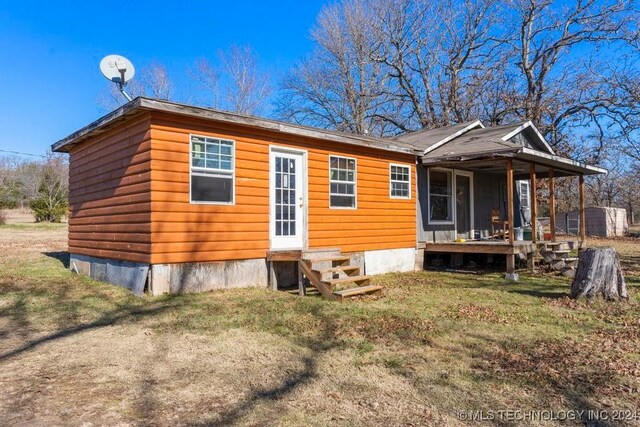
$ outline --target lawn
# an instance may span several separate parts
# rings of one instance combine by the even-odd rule
[[[567,298],[570,280],[549,275],[531,276],[523,272],[519,283],[505,283],[501,274],[469,275],[425,272],[377,276],[374,281],[387,287],[384,298],[339,303],[267,290],[234,290],[185,295],[137,298],[124,290],[72,274],[65,268],[66,226],[19,226],[0,226],[0,418],[3,424],[74,425],[86,424],[133,425],[303,425],[521,425],[516,413],[500,418],[495,411],[592,410],[612,415],[621,410],[640,411],[640,239],[593,240],[592,245],[614,244],[621,255],[630,288],[630,303],[577,302]],[[600,425],[640,425],[640,419],[621,422],[609,420]],[[465,420],[473,411],[487,418],[479,423]],[[556,421],[528,420],[523,424],[554,425]]]

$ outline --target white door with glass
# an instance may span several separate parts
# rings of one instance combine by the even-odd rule
[[[304,247],[304,204],[305,200],[304,181],[304,153],[272,148],[270,155],[270,226],[271,249],[300,249]]]

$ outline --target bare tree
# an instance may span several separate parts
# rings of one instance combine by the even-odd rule
[[[204,57],[197,60],[192,68],[189,72],[189,77],[196,82],[198,87],[197,91],[197,95],[193,96],[196,101],[208,106],[216,108],[220,108],[220,100],[219,96],[220,88],[220,71],[218,67],[212,66],[208,60]]]
[[[239,46],[233,45],[227,50],[218,52],[218,60],[212,63],[209,59],[203,57],[196,62],[189,73],[190,78],[197,83],[197,94],[193,97],[198,103],[239,113],[255,115],[264,111],[271,91],[270,84],[270,78],[268,74],[259,69],[257,56],[249,46]]]
[[[386,121],[389,116],[399,116],[395,113],[402,110],[402,101],[394,102],[389,95],[387,82],[390,78],[380,63],[373,58],[375,46],[375,28],[373,24],[375,18],[368,2],[363,0],[354,0],[323,7],[318,17],[317,23],[310,34],[317,47],[307,58],[296,65],[289,76],[281,83],[282,93],[278,103],[279,115],[288,120],[360,134],[374,134],[381,135],[387,133]]]
[[[249,46],[240,47],[233,44],[228,51],[220,54],[221,61],[223,65],[223,69],[228,80],[225,92],[225,99],[230,110],[236,112],[243,114],[256,114],[263,110],[271,91],[269,81],[269,77],[258,69],[257,57]]]
[[[513,28],[515,35],[510,42],[517,69],[521,75],[519,92],[512,101],[517,106],[516,115],[523,119],[532,120],[548,138],[551,144],[566,152],[593,141],[597,143],[595,155],[599,155],[605,135],[602,122],[618,117],[626,107],[625,102],[604,88],[612,75],[604,72],[603,62],[611,63],[613,58],[610,50],[606,62],[598,59],[602,48],[616,46],[620,48],[630,41],[626,28],[633,26],[638,15],[630,1],[612,0],[608,1],[584,0],[560,4],[549,0],[510,0],[517,27]],[[592,127],[597,132],[575,144],[573,140],[576,128]]]

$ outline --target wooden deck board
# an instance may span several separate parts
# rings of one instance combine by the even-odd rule
[[[508,255],[533,253],[536,245],[529,241],[516,241],[511,244],[505,241],[472,241],[470,242],[446,242],[426,243],[425,247],[425,251],[429,253],[470,253],[493,254],[503,254]]]

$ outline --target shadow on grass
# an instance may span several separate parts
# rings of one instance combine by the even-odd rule
[[[544,340],[517,343],[512,341],[504,341],[477,334],[470,334],[475,339],[486,342],[484,346],[477,347],[473,355],[475,360],[474,375],[477,381],[499,385],[509,384],[511,388],[533,391],[543,400],[550,399],[565,402],[567,408],[574,411],[584,425],[591,426],[605,427],[623,424],[605,419],[598,419],[598,415],[611,408],[606,404],[597,403],[603,397],[599,390],[624,389],[624,385],[620,384],[616,373],[609,363],[607,355],[589,351],[572,341],[560,340]],[[488,402],[492,409],[500,408],[499,402]],[[496,425],[512,425],[499,419],[494,421]],[[526,409],[524,408],[501,408],[502,409]],[[553,408],[556,412],[561,408]]]
[[[294,393],[297,389],[311,382],[317,375],[318,362],[325,358],[325,354],[340,345],[340,340],[336,338],[338,324],[333,318],[322,314],[316,308],[314,315],[321,317],[322,332],[315,341],[306,346],[313,351],[312,355],[303,358],[304,368],[287,376],[280,385],[269,388],[258,389],[240,404],[220,414],[220,416],[197,424],[204,426],[225,426],[233,424],[248,414],[261,402],[274,402]]]
[[[65,269],[68,269],[70,265],[70,256],[68,252],[64,251],[53,251],[49,252],[42,252],[42,254],[49,257],[57,260],[61,262]]]
[[[511,289],[507,292],[513,293],[541,298],[557,299],[567,297],[571,294],[565,291],[549,289],[547,288],[554,288],[551,286],[547,287],[543,285],[533,285],[536,287],[533,289]]]
[[[36,348],[44,344],[74,335],[86,331],[113,325],[126,321],[136,321],[144,317],[155,315],[175,307],[175,305],[166,304],[150,308],[123,308],[110,311],[104,314],[94,321],[88,323],[84,323],[68,327],[47,335],[31,340],[24,344],[12,350],[6,352],[0,355],[0,362],[4,361]]]

